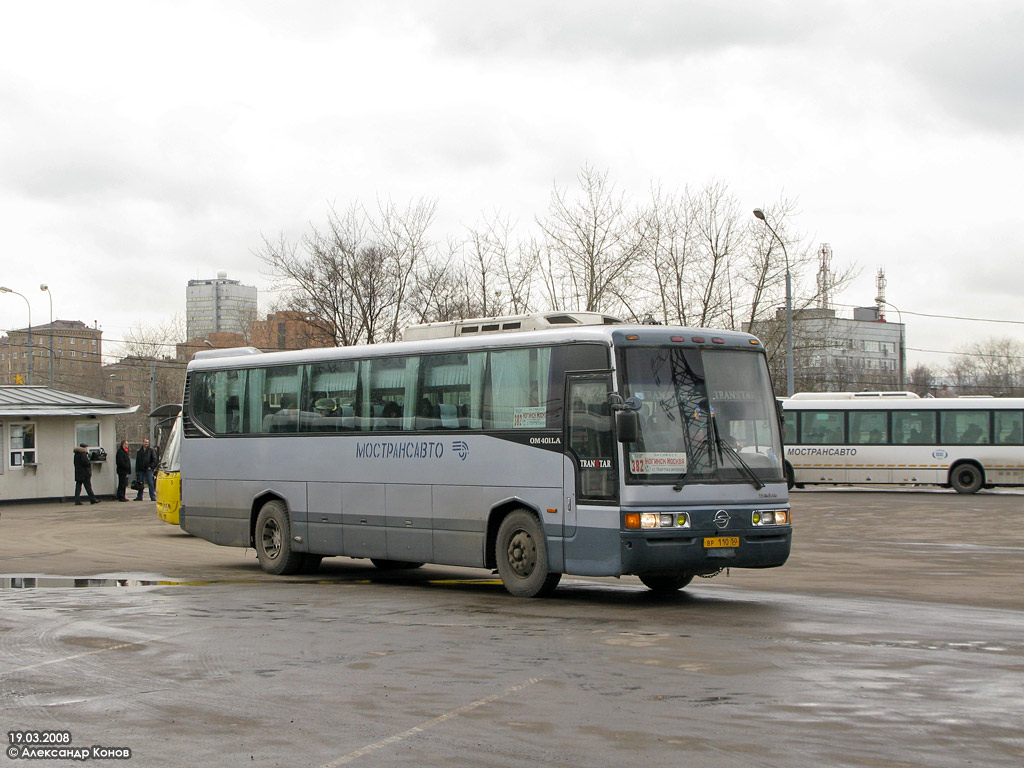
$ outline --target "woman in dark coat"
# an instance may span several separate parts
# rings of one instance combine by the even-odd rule
[[[100,502],[93,492],[91,484],[92,466],[89,457],[88,445],[83,443],[74,449],[75,487],[75,505],[81,505],[82,503],[80,496],[83,485],[84,486],[91,504],[95,504]]]
[[[126,494],[128,478],[132,471],[132,464],[129,449],[129,445],[127,440],[122,440],[115,454],[116,462],[116,471],[118,478],[118,482],[116,496],[118,501],[127,502]]]

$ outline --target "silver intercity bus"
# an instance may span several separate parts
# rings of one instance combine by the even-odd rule
[[[181,528],[217,544],[255,548],[261,567],[276,575],[313,571],[325,556],[368,558],[379,568],[414,568],[426,562],[496,569],[510,594],[529,597],[550,593],[564,574],[604,576],[635,574],[652,590],[672,591],[726,568],[782,566],[789,554],[792,534],[777,409],[761,344],[747,334],[676,327],[614,324],[614,319],[575,314],[536,330],[473,326],[417,332],[416,340],[377,345],[272,353],[246,348],[198,353],[188,368],[183,407]]]

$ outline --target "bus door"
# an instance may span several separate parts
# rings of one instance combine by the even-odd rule
[[[567,500],[564,528],[565,538],[575,536],[577,526],[600,527],[594,520],[588,518],[588,506],[614,504],[617,500],[616,445],[613,432],[613,420],[608,395],[611,390],[611,374],[582,374],[567,376],[567,406],[565,443],[572,468],[572,472],[566,472],[564,494]]]

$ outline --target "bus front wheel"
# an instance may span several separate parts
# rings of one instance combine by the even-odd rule
[[[977,465],[969,463],[964,463],[956,466],[951,470],[949,478],[950,484],[958,493],[969,494],[977,492],[982,486],[984,481],[983,472]]]
[[[535,597],[549,595],[556,587],[561,577],[561,573],[551,573],[548,568],[546,541],[541,524],[536,516],[523,509],[517,509],[509,514],[502,522],[498,530],[495,553],[498,572],[507,591],[515,597]]]
[[[693,575],[688,573],[649,573],[647,574],[639,574],[638,577],[642,583],[655,593],[665,594],[677,591],[685,587],[692,581]]]
[[[260,511],[257,519],[254,539],[258,559],[261,567],[265,572],[277,575],[284,575],[296,573],[301,569],[305,561],[304,553],[294,551],[291,545],[291,531],[290,520],[285,503],[276,500],[265,503]]]

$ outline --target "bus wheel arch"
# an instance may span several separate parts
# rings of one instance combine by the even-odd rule
[[[791,463],[787,459],[784,463],[784,473],[788,489],[791,490],[795,487],[795,474]]]
[[[252,535],[253,543],[261,568],[266,572],[278,575],[285,575],[299,572],[305,564],[305,553],[295,551],[292,545],[292,529],[289,511],[284,500],[272,494],[260,498]]]
[[[508,515],[517,510],[526,510],[534,514],[540,519],[540,513],[530,505],[517,498],[510,498],[494,506],[488,515],[485,542],[484,567],[491,569],[496,569],[497,563],[495,552],[498,531],[503,521]]]
[[[551,572],[548,565],[547,544],[540,516],[534,510],[521,506],[516,506],[501,517],[495,536],[492,557],[506,590],[515,597],[541,597],[549,594],[556,588],[562,573]]]
[[[985,482],[985,475],[983,467],[974,460],[965,460],[954,464],[949,470],[949,483],[958,493],[967,494],[975,493],[983,487]]]

